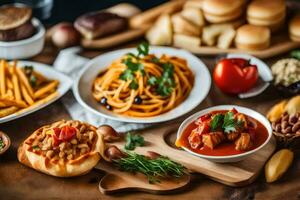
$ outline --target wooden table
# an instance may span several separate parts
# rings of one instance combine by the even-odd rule
[[[280,181],[272,184],[267,184],[263,174],[253,183],[245,187],[235,188],[231,187],[212,181],[201,175],[195,177],[189,187],[179,193],[168,195],[155,195],[143,193],[121,193],[116,195],[108,196],[101,194],[98,189],[98,183],[103,174],[101,171],[94,170],[84,176],[73,178],[59,178],[53,177],[37,172],[22,165],[17,160],[17,147],[24,139],[36,129],[43,125],[62,119],[71,118],[60,101],[58,101],[39,111],[17,120],[0,125],[0,130],[6,132],[10,137],[12,141],[12,145],[8,152],[0,157],[0,199],[74,199],[159,199],[191,199],[259,199],[284,199],[288,200],[300,198],[300,161],[299,152],[295,155],[295,160],[292,166]],[[207,107],[222,104],[234,104],[248,107],[256,110],[262,113],[266,113],[271,106],[282,98],[277,93],[273,88],[270,88],[263,94],[257,97],[244,100],[222,94],[213,84],[209,95],[193,112],[200,110]],[[57,54],[57,50],[48,45],[41,54],[31,60],[52,64]],[[210,70],[212,71],[216,58],[214,57],[201,57]],[[102,53],[99,51],[84,51],[83,55],[91,58]],[[118,48],[134,46],[138,41],[118,47]],[[277,59],[270,59],[265,61],[270,64]],[[176,122],[170,122],[171,124]]]

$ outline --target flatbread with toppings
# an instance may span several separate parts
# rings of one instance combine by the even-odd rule
[[[61,120],[50,125],[43,126],[31,134],[20,146],[18,150],[18,158],[20,162],[34,169],[47,174],[60,177],[69,177],[81,175],[87,173],[96,165],[103,155],[104,147],[104,143],[103,136],[98,132],[96,127],[83,122],[70,120],[70,121]]]

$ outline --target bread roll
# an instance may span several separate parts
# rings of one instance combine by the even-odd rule
[[[234,12],[242,8],[243,4],[244,4],[244,0],[204,0],[202,6],[204,13],[221,16],[226,15],[232,15],[233,13]]]
[[[266,27],[258,26],[248,24],[240,27],[237,31],[235,39],[235,44],[237,48],[247,50],[262,50],[268,48],[270,44],[270,38],[271,34],[270,33],[270,29]]]
[[[265,20],[274,20],[274,19],[282,17],[284,14],[285,16],[286,9],[285,0],[254,0],[248,5],[247,10],[247,18],[253,18]]]

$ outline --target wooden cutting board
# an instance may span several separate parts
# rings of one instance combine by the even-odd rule
[[[214,55],[232,53],[247,53],[262,59],[267,58],[268,58],[288,52],[296,48],[300,47],[300,42],[295,42],[290,40],[287,34],[288,33],[279,33],[281,34],[272,35],[272,39],[270,47],[266,49],[262,50],[250,51],[238,49],[237,48],[221,49],[214,46],[193,46],[189,45],[177,46],[176,47],[185,49],[197,55]]]
[[[83,38],[81,41],[81,45],[85,48],[92,49],[101,49],[113,47],[126,42],[137,39],[144,36],[145,32],[150,28],[157,18],[163,13],[173,13],[181,8],[185,1],[186,0],[173,0],[175,1],[170,1],[152,8],[134,16],[129,19],[129,26],[128,30],[101,38],[91,40]]]
[[[145,147],[136,147],[135,152],[141,154],[145,154],[149,151],[154,151],[164,156],[168,156],[171,159],[182,164],[194,173],[201,173],[218,182],[231,186],[243,186],[252,183],[259,174],[265,163],[275,150],[276,142],[273,137],[266,146],[254,154],[251,155],[244,160],[239,162],[226,164],[211,162],[205,159],[199,158],[177,148],[173,145],[176,138],[176,132],[178,128],[178,125],[171,127],[163,127],[142,131],[141,133],[145,140]],[[111,165],[100,161],[96,168],[106,171],[109,175],[104,176],[100,183],[100,191],[104,193],[110,193],[122,190],[141,190],[151,192],[155,191],[160,192],[173,191],[181,188],[188,184],[189,178],[182,180],[179,184],[173,181],[166,183],[167,187],[171,187],[167,189],[162,186],[149,184],[145,176],[141,175],[137,176],[129,173],[121,172],[115,169]],[[121,142],[110,143],[111,145],[115,145],[121,149],[124,149],[124,141],[119,141]]]

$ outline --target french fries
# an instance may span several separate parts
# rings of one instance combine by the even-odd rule
[[[45,103],[53,99],[58,95],[57,90],[59,83],[57,80],[50,80],[41,74],[35,71],[31,66],[24,67],[17,66],[17,60],[9,63],[4,60],[0,60],[0,118],[16,113],[17,114],[32,109]]]

